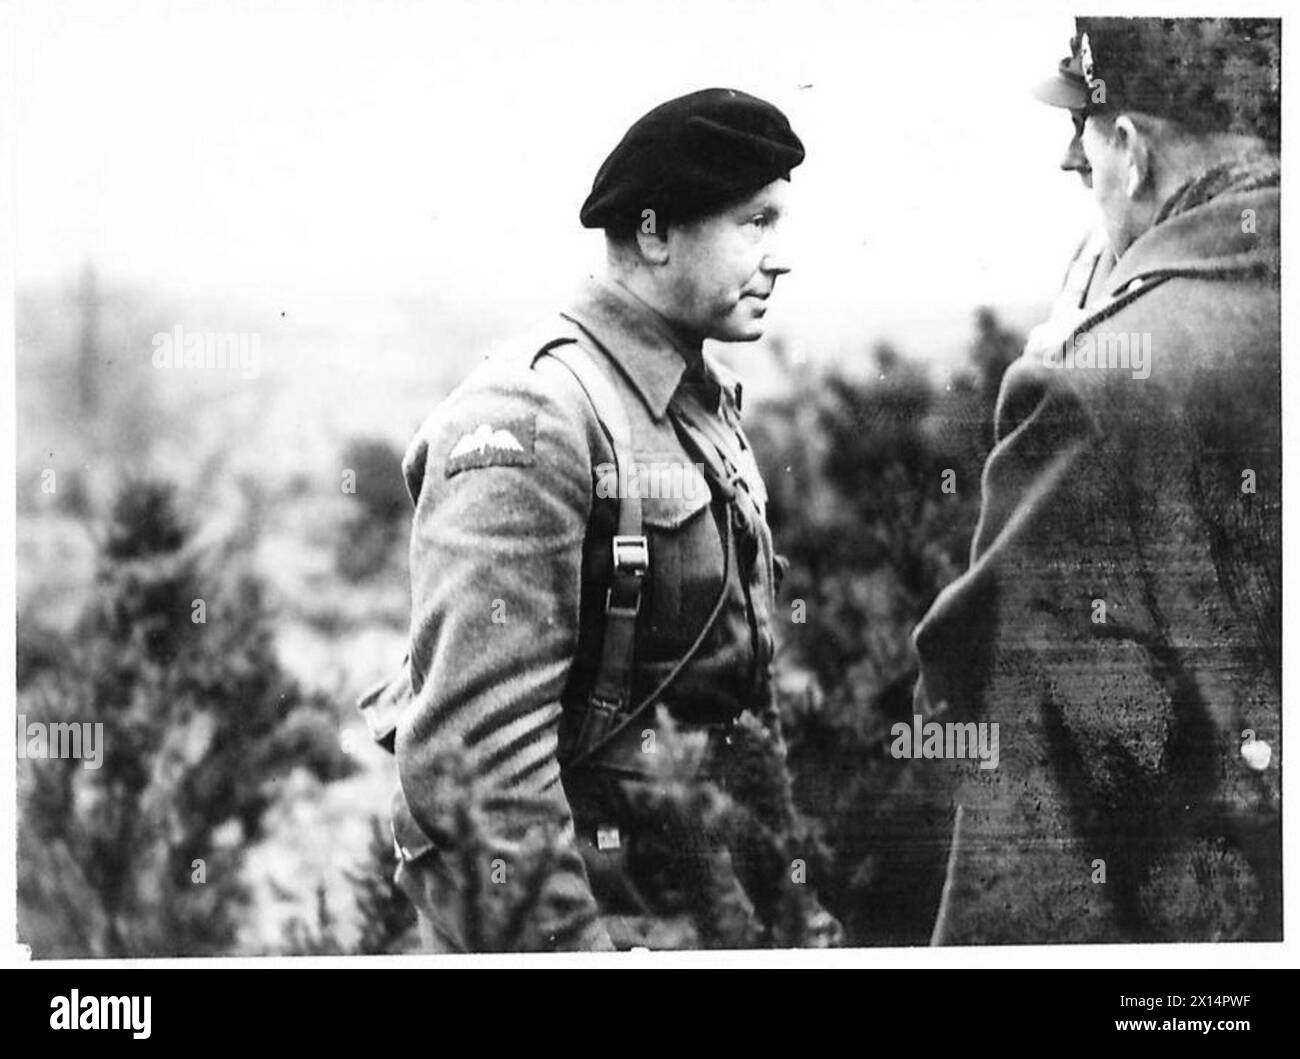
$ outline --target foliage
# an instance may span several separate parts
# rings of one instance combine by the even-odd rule
[[[353,503],[348,516],[343,522],[336,546],[336,567],[346,582],[356,583],[375,577],[384,569],[398,543],[404,541],[410,514],[410,502],[400,468],[403,455],[384,440],[364,438],[351,440],[343,451],[343,467],[355,475],[355,494],[345,494]]]
[[[100,540],[97,583],[76,626],[60,645],[61,665],[35,668],[20,694],[20,709],[29,723],[69,722],[102,726],[100,768],[71,758],[27,759],[20,770],[20,917],[23,933],[41,956],[205,955],[231,949],[248,894],[238,878],[246,845],[257,840],[277,786],[293,769],[304,768],[322,780],[338,779],[353,768],[339,746],[329,702],[304,692],[279,668],[260,582],[239,569],[211,569],[190,543],[193,536],[167,483],[130,481],[118,493]]]
[[[659,837],[655,868],[683,890],[690,931],[702,948],[825,947],[840,944],[840,929],[816,899],[816,884],[830,877],[828,850],[815,825],[794,807],[780,736],[746,713],[724,741],[697,731],[680,730],[661,706],[657,720],[653,783],[642,788],[634,806],[640,817],[658,822]]]
[[[403,952],[413,947],[416,913],[406,896],[394,881],[394,859],[392,837],[387,823],[376,817],[371,817],[371,836],[365,861],[348,876],[355,887],[355,900],[362,930],[356,948],[357,955],[382,955]]]
[[[731,948],[819,946],[839,943],[838,927],[817,902],[810,881],[826,870],[826,850],[790,801],[776,737],[751,718],[738,729],[724,765],[713,759],[719,746],[698,731],[679,731],[661,708],[652,782],[631,788],[631,814],[655,823],[637,837],[637,878],[665,900],[657,916],[606,916],[605,924],[616,945],[650,944],[657,948]],[[470,952],[540,951],[549,948],[543,925],[566,890],[559,878],[573,871],[573,854],[561,845],[558,828],[535,828],[521,841],[506,841],[490,823],[496,798],[466,766],[462,755],[451,748],[438,757],[430,781],[437,785],[441,850],[434,891],[440,912]],[[393,851],[378,820],[372,820],[372,842],[365,864],[350,874],[361,930],[358,942],[344,943],[323,891],[319,892],[314,926],[295,919],[285,933],[289,953],[306,955],[395,953],[413,950],[413,911],[401,889],[392,883]],[[512,809],[542,821],[554,808],[512,795]],[[807,866],[792,874],[791,864]]]

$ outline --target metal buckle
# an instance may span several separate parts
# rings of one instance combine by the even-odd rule
[[[622,704],[621,700],[599,695],[594,693],[589,696],[588,704],[590,710],[597,711],[608,714],[616,714],[621,709]]]
[[[613,540],[613,566],[614,584],[607,589],[605,605],[606,613],[624,612],[634,616],[639,614],[641,602],[641,583],[648,569],[649,551],[647,537],[642,535],[614,535]],[[613,606],[613,598],[616,587],[621,597],[631,596],[631,605]],[[634,582],[631,586],[621,583],[621,578],[634,578]],[[624,603],[624,599],[620,599],[620,604]]]
[[[649,559],[648,538],[643,535],[635,536],[614,535],[613,540],[613,568],[616,575],[626,574],[642,578],[648,569]]]

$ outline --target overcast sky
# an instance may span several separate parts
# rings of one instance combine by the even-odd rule
[[[599,241],[576,224],[576,213],[600,161],[632,120],[664,98],[709,85],[735,85],[783,107],[808,148],[808,161],[794,174],[796,275],[789,283],[832,299],[868,290],[883,300],[1025,298],[1054,283],[1065,252],[1091,216],[1078,180],[1055,170],[1070,130],[1065,116],[1034,103],[1026,89],[1063,55],[1071,23],[1044,3],[969,5],[697,1],[648,5],[574,0],[412,3],[42,2],[22,5],[17,18],[16,119],[17,281],[58,277],[93,256],[109,275],[180,285],[287,285],[307,291],[442,291],[476,300],[499,288],[567,291],[574,262],[594,260]]]

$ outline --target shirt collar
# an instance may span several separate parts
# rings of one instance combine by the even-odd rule
[[[661,419],[684,380],[707,403],[710,392],[714,408],[723,389],[739,407],[739,382],[706,359],[700,350],[687,345],[656,310],[630,291],[614,281],[589,277],[571,307],[561,314],[581,327],[620,368],[655,419]]]

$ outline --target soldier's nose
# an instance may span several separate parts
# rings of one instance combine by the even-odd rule
[[[763,273],[774,276],[783,275],[792,270],[783,252],[770,250],[764,256],[760,264],[760,269]]]

